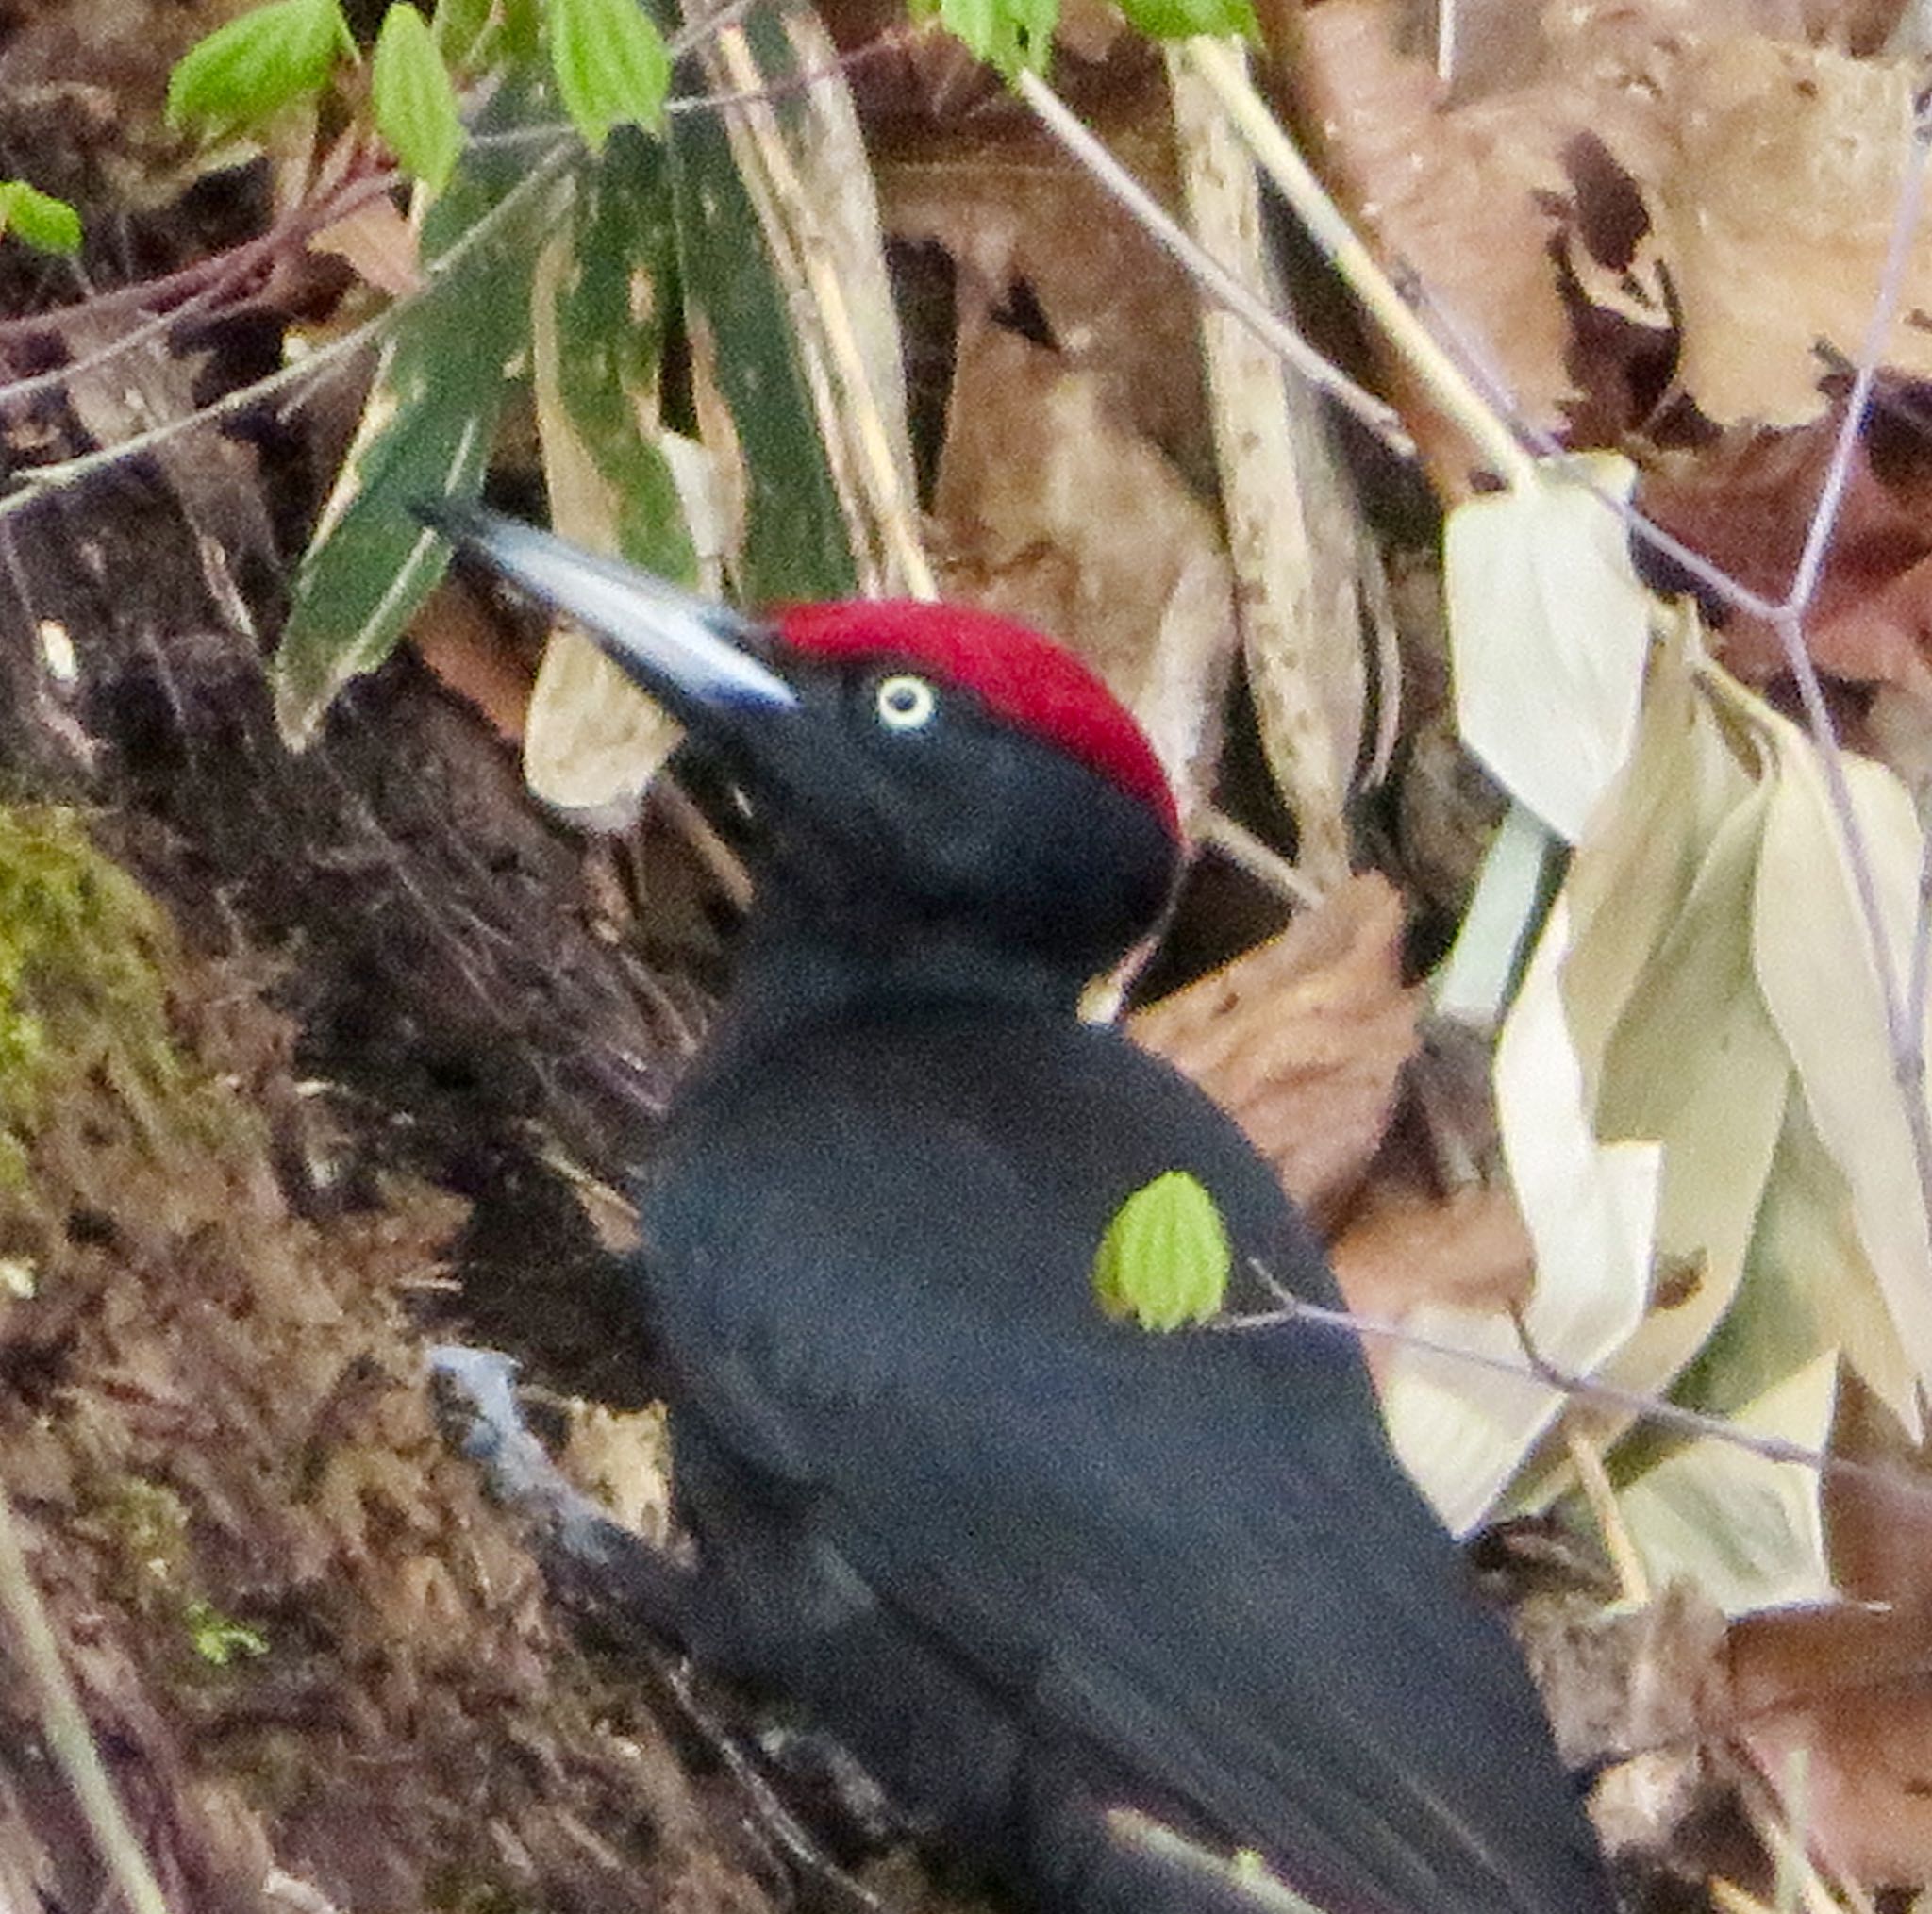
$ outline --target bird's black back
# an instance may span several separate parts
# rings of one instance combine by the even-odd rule
[[[1065,1847],[1068,1800],[1145,1805],[1230,1847],[1257,1848],[1326,1907],[1439,1914],[1592,1914],[1610,1906],[1590,1835],[1514,1648],[1465,1589],[1456,1549],[1388,1453],[1357,1350],[1322,1329],[1156,1334],[1104,1320],[1091,1284],[1096,1245],[1124,1197],[1167,1170],[1191,1171],[1214,1195],[1237,1250],[1307,1295],[1333,1300],[1321,1253],[1267,1168],[1212,1103],[1115,1032],[1012,1007],[905,1002],[776,1022],[724,1050],[684,1105],[644,1193],[647,1301],[681,1381],[674,1414],[681,1498],[718,1600],[715,1653],[809,1706],[911,1804],[1070,1906],[1085,1906]]]

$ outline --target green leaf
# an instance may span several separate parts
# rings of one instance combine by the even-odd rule
[[[679,275],[685,292],[694,386],[722,401],[729,429],[703,427],[708,451],[739,468],[733,478],[745,499],[742,547],[730,555],[735,582],[745,603],[841,598],[858,590],[851,542],[823,438],[809,377],[804,367],[788,293],[758,210],[745,184],[747,156],[732,144],[742,116],[692,112],[673,117],[668,137],[675,186]],[[746,22],[746,32],[766,84],[781,96],[801,66],[781,18],[766,8]]]
[[[684,509],[664,455],[641,422],[658,418],[658,385],[670,318],[677,307],[676,241],[669,173],[662,149],[620,128],[579,199],[574,272],[557,305],[558,393],[574,431],[618,501],[618,550],[630,563],[688,586],[697,585],[697,561]]]
[[[422,181],[432,194],[440,194],[448,184],[465,139],[454,86],[428,25],[412,6],[398,2],[386,13],[374,54],[371,81],[374,123],[405,170]]]
[[[621,127],[585,171],[572,223],[546,246],[539,263],[532,305],[532,385],[552,524],[566,537],[694,588],[699,582],[697,555],[660,426],[659,375],[667,331],[677,311],[675,237],[667,151],[631,127]],[[568,815],[594,814],[605,821],[632,812],[678,738],[678,729],[579,632],[553,633],[525,715],[524,763],[526,782],[545,804]]]
[[[597,152],[615,126],[629,123],[653,131],[660,128],[671,75],[671,61],[658,29],[635,0],[551,0],[548,15],[552,63],[565,110],[586,142]]]
[[[1009,80],[1021,70],[1039,71],[1044,67],[1059,15],[1059,0],[914,0],[914,19],[937,19],[978,58],[993,66]],[[1229,0],[1229,4],[1245,5],[1245,0]]]
[[[1228,1235],[1213,1197],[1198,1178],[1186,1172],[1171,1170],[1143,1186],[1126,1199],[1108,1227],[1095,1257],[1091,1279],[1103,1312],[1116,1320],[1133,1320],[1149,1330],[1167,1331],[1208,1320],[1222,1309],[1232,1265]]]
[[[1121,0],[1122,10],[1130,25],[1154,39],[1166,40],[1204,36],[1238,36],[1259,42],[1258,24],[1250,0]]]
[[[25,180],[11,179],[0,183],[0,230],[42,251],[72,255],[79,250],[83,232],[78,213],[69,203],[40,191]]]
[[[412,518],[410,507],[423,499],[476,497],[502,409],[527,342],[531,276],[542,232],[558,219],[558,182],[529,191],[400,316],[380,358],[359,430],[296,578],[293,604],[272,666],[278,723],[292,744],[307,743],[334,696],[350,679],[381,664],[446,566],[447,549]],[[530,169],[524,155],[473,147],[424,221],[424,253],[432,260],[444,254],[524,182]],[[484,130],[509,129],[542,118],[541,105],[527,92],[510,87],[498,94],[479,125]]]
[[[437,49],[451,67],[461,68],[471,58],[490,23],[491,12],[491,0],[438,0],[430,26]]]
[[[542,40],[542,18],[537,0],[499,0],[494,14],[500,36],[493,44],[496,57],[510,66],[521,67],[534,62],[540,53]]]
[[[338,0],[278,0],[234,19],[190,49],[175,67],[169,81],[166,118],[170,127],[193,126],[211,136],[225,135],[269,119],[294,100],[320,92],[328,80],[340,52],[354,46]]]

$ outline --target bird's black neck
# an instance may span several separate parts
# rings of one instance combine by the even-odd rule
[[[1074,1020],[1088,978],[1047,954],[990,940],[975,925],[955,922],[911,921],[889,912],[815,912],[809,901],[762,892],[737,955],[729,1013],[721,1040],[738,1054],[774,1040],[802,1024],[880,1015],[955,1015],[984,1011],[1000,1016]]]

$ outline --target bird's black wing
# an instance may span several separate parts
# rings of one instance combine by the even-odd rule
[[[708,1431],[744,1461],[809,1495],[815,1534],[882,1605],[1012,1703],[1035,1730],[1090,1747],[1100,1766],[1187,1806],[1234,1843],[1260,1848],[1307,1891],[1346,1890],[1348,1906],[1448,1914],[1585,1914],[1608,1906],[1586,1832],[1515,1650],[1461,1591],[1454,1550],[1362,1415],[1359,1390],[1337,1384],[1335,1343],[1291,1331],[1271,1345],[1211,1330],[1156,1337],[1065,1307],[1069,1284],[1083,1293],[1094,1240],[1066,1241],[1064,1206],[1041,1203],[1023,1154],[976,1124],[918,1116],[818,1084],[809,1126],[744,1110],[705,1142],[702,1205],[658,1204],[659,1313]],[[1016,1307],[1015,1271],[1059,1292],[1049,1307]]]

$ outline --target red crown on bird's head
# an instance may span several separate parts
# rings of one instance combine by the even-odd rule
[[[1097,674],[1058,642],[1016,622],[967,607],[906,600],[802,604],[775,612],[774,624],[784,644],[811,657],[846,659],[873,657],[906,660],[941,683],[968,690],[993,714],[1052,743],[1155,811],[1173,837],[1180,837],[1178,807],[1171,781],[1143,731]]]

